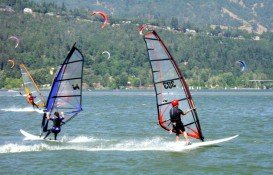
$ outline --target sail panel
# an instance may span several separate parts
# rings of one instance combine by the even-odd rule
[[[61,67],[57,75],[54,80],[48,99],[46,108],[48,113],[49,111],[51,115],[56,111],[60,112],[64,112],[65,118],[64,122],[66,122],[77,115],[82,109],[82,78],[84,58],[80,51],[74,46],[73,46]]]
[[[40,107],[44,107],[45,105],[45,100],[38,87],[34,81],[32,77],[28,71],[24,64],[20,64],[20,69],[23,81],[23,83],[25,94],[27,97],[27,94],[32,93],[32,94],[35,98],[34,99],[35,104],[36,104]],[[25,99],[29,102],[27,98]]]
[[[179,100],[179,108],[184,111],[195,108],[194,104],[186,83],[183,76],[174,60],[161,39],[160,38],[155,31],[151,31],[144,36],[144,39],[146,43],[149,58],[153,76],[154,88],[155,88],[156,98],[158,113],[158,121],[161,127],[168,131],[172,130],[172,125],[171,125],[169,112],[172,107],[171,102],[173,100]],[[182,117],[182,121],[189,136],[194,138],[203,140],[203,137],[196,110],[193,110],[186,115]]]

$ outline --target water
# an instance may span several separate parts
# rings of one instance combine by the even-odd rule
[[[161,129],[157,124],[157,119],[154,91],[113,91],[84,92],[84,111],[70,122],[62,127],[62,133],[57,137],[65,142],[57,143],[38,141],[25,141],[18,129],[23,129],[34,134],[38,134],[39,130],[41,115],[25,105],[25,100],[15,92],[0,92],[0,174],[53,174],[149,174],[273,174],[273,141],[272,137],[273,131],[273,107],[273,91],[193,91],[192,94],[196,104],[205,139],[210,140],[223,138],[239,134],[240,136],[235,139],[216,146],[206,147],[183,151],[174,150],[178,146],[174,141],[176,137]]]

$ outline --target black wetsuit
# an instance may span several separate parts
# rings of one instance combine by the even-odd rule
[[[184,126],[181,120],[181,115],[185,115],[185,114],[182,110],[177,107],[174,107],[170,109],[170,119],[172,123],[173,129],[175,130],[177,137],[180,133],[180,131],[184,132],[185,130]]]
[[[54,137],[55,141],[57,139],[57,135],[61,130],[61,124],[63,123],[65,123],[61,121],[65,118],[56,117],[55,118],[51,118],[49,119],[53,121],[53,127],[49,130],[48,131],[48,132],[44,138],[45,139],[51,132],[54,133]]]

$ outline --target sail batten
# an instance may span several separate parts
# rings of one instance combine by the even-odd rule
[[[158,40],[155,38],[151,38],[147,37],[144,39],[149,40]]]
[[[158,84],[170,81],[179,80],[181,78],[173,78],[175,79],[161,80],[163,81],[154,82],[154,84]]]
[[[56,80],[56,82],[66,81],[70,80],[74,80],[81,79],[81,77],[79,78],[74,78],[68,79]]]
[[[144,35],[144,39],[146,44],[153,80],[154,88],[156,96],[157,107],[158,117],[158,122],[160,126],[164,129],[168,131],[172,130],[172,126],[170,122],[169,112],[171,108],[171,100],[179,100],[179,108],[185,111],[189,109],[194,109],[186,115],[182,117],[182,121],[184,124],[187,132],[189,136],[198,139],[203,140],[204,138],[202,134],[201,128],[193,100],[183,75],[174,59],[161,39],[155,31],[150,31]]]
[[[78,62],[80,62],[80,60],[76,60],[78,61],[71,61],[63,64],[70,64]]]
[[[82,95],[67,95],[65,96],[54,96],[51,98],[56,98],[69,97],[80,97]]]
[[[167,102],[167,103],[158,104],[158,106],[169,105],[171,104],[171,102]],[[176,99],[179,101],[189,100],[188,99],[187,97],[182,99]]]
[[[170,59],[168,58],[162,58],[164,59],[151,60],[152,62],[159,61],[165,61]]]

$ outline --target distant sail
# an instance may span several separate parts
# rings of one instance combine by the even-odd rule
[[[144,35],[144,39],[146,43],[148,54],[153,76],[154,89],[156,94],[156,98],[158,114],[158,119],[159,125],[163,128],[168,131],[172,130],[172,125],[170,119],[169,112],[171,108],[171,101],[176,99],[179,100],[179,108],[184,111],[188,109],[194,109],[185,116],[182,117],[182,121],[189,136],[196,139],[204,140],[202,133],[201,128],[198,117],[193,100],[188,87],[184,78],[177,64],[173,58],[165,45],[161,39],[155,31],[150,31]]]
[[[20,68],[23,80],[24,91],[25,91],[26,97],[27,95],[28,93],[32,93],[32,95],[37,98],[34,98],[35,105],[36,104],[40,107],[44,107],[45,105],[45,100],[40,91],[38,87],[31,76],[24,64],[20,64]],[[29,104],[30,103],[27,98],[27,96],[26,99],[27,100]]]
[[[245,61],[240,60],[235,62],[238,64],[239,64],[240,68],[241,66],[241,71],[244,71],[246,67],[246,65]]]
[[[82,86],[83,68],[84,58],[80,51],[76,48],[75,43],[60,68],[53,82],[47,101],[46,108],[46,112],[50,113],[52,117],[56,111],[60,112],[64,112],[65,118],[63,121],[66,123],[73,118],[80,112],[82,111]],[[45,118],[43,116],[42,127],[45,132],[47,129],[47,122],[45,122]]]

